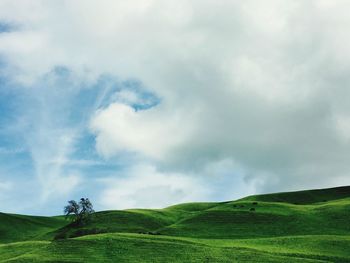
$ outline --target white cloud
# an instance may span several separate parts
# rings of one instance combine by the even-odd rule
[[[126,89],[123,89],[114,93],[111,99],[111,102],[117,102],[122,104],[131,105],[141,105],[141,106],[145,105],[149,105],[153,103],[152,98],[148,98],[148,97],[145,98],[143,94],[140,94],[134,91]]]
[[[159,114],[159,110],[156,108],[143,111],[136,111],[130,106],[119,103],[112,103],[107,109],[98,111],[92,122],[92,129],[98,134],[97,141],[97,149],[107,157],[116,152],[123,151],[139,152],[148,157],[159,159],[165,158],[169,148],[173,148],[182,143],[183,139],[189,131],[186,127],[182,127],[178,126],[181,116],[179,115],[178,119],[174,116],[169,116],[166,114]],[[168,135],[174,134],[173,137]]]
[[[343,116],[337,115],[339,116],[333,116],[335,117],[335,121],[336,129],[338,132],[340,136],[344,141],[346,143],[349,141],[350,137],[350,116]]]
[[[124,178],[118,178],[106,179],[106,189],[101,195],[100,200],[101,206],[107,209],[120,209],[140,207],[141,208],[161,208],[176,203],[202,200],[205,195],[205,191],[199,187],[197,180],[181,174],[164,174],[157,171],[154,167],[147,165],[138,165],[140,166],[133,167]]]
[[[249,180],[263,179],[259,189],[277,190],[343,184],[350,171],[345,163],[349,162],[349,141],[343,139],[348,129],[346,120],[350,114],[350,109],[347,105],[350,91],[348,87],[349,79],[347,70],[350,64],[350,20],[348,14],[350,3],[346,1],[263,1],[203,1],[139,1],[67,1],[51,3],[46,1],[26,6],[28,16],[22,10],[16,11],[10,1],[5,1],[2,5],[0,16],[26,25],[22,31],[0,35],[0,51],[16,69],[19,78],[32,79],[58,64],[67,66],[77,72],[84,72],[87,68],[93,77],[108,72],[123,79],[136,78],[161,98],[161,103],[150,109],[136,111],[126,104],[135,99],[130,94],[95,113],[90,126],[97,137],[97,149],[102,155],[109,157],[125,151],[136,152],[149,159],[155,166],[166,174],[201,174],[208,164],[232,159],[243,167]]]
[[[202,201],[215,201],[230,200],[236,198],[242,197],[246,194],[254,193],[256,184],[248,183],[242,180],[242,174],[236,172],[236,176],[232,176],[232,169],[235,165],[230,161],[224,160],[219,162],[208,164],[204,170],[205,176],[188,176],[188,174],[159,172],[154,166],[147,164],[140,164],[133,167],[129,170],[119,173],[118,177],[106,178],[101,181],[106,186],[100,197],[99,202],[100,207],[106,209],[147,208],[160,208],[179,203]]]
[[[37,126],[32,127],[32,134],[27,134],[26,139],[35,169],[36,177],[41,187],[42,191],[41,198],[44,202],[53,197],[53,195],[66,195],[72,191],[78,184],[81,180],[79,173],[80,172],[67,170],[65,167],[68,162],[68,157],[72,152],[74,148],[74,132],[72,135],[72,131],[60,130],[56,127],[49,128],[50,124],[40,119]],[[54,115],[48,117],[52,118],[57,117]]]
[[[13,156],[12,161],[16,163],[16,159],[21,165],[25,164],[26,168],[16,173],[19,181],[24,178],[31,178],[33,183],[37,185],[36,197],[42,204],[50,200],[65,197],[78,189],[78,187],[83,181],[81,173],[77,167],[79,162],[72,157],[76,148],[76,144],[79,139],[86,128],[86,117],[82,114],[76,112],[82,109],[76,107],[76,97],[80,89],[76,76],[74,80],[70,79],[68,71],[56,69],[38,79],[30,85],[15,87],[17,99],[13,102],[17,104],[16,110],[17,112],[15,122],[11,123],[6,123],[9,130],[5,135],[23,147],[21,154],[25,157]],[[31,164],[23,158],[31,158]]]

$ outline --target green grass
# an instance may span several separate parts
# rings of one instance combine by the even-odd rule
[[[286,203],[259,202],[254,206],[252,202],[242,201],[232,202],[221,204],[206,210],[194,213],[188,217],[162,229],[158,232],[169,235],[211,238],[241,238],[266,237],[313,234],[314,235],[322,235],[326,234],[335,235],[350,235],[350,198],[313,205],[294,205]],[[256,211],[249,211],[252,207]]]
[[[104,211],[96,213],[90,222],[80,227],[73,226],[61,217],[36,217],[0,213],[0,262],[350,262],[350,187],[252,196],[235,201],[218,203],[192,203],[176,205],[163,209],[134,209],[119,211]],[[62,238],[54,240],[54,236]]]
[[[334,236],[301,236],[277,238],[231,240],[223,239],[202,239],[164,236],[153,236],[133,234],[108,234],[90,235],[72,239],[67,239],[56,241],[29,241],[0,245],[1,262],[128,262],[349,262],[350,252],[349,253],[350,238]]]
[[[68,223],[63,217],[52,217],[30,216],[11,214],[0,213],[0,243],[6,243],[18,241],[29,240],[40,240],[51,239],[55,236],[52,232],[62,227]]]
[[[289,192],[269,194],[251,196],[241,199],[243,200],[252,201],[279,202],[298,204],[311,204],[341,199],[350,197],[350,186],[343,186],[345,187],[340,187],[324,189],[309,190],[293,192]]]

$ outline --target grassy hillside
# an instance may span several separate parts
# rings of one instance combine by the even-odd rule
[[[235,201],[218,203],[192,203],[176,205],[163,209],[135,209],[119,211],[104,211],[96,213],[90,222],[80,227],[73,226],[61,217],[38,217],[4,214],[0,214],[0,262],[204,262],[350,262],[350,186],[336,188],[252,196]]]
[[[242,199],[242,200],[253,201],[276,202],[281,202],[293,204],[313,204],[317,203],[324,202],[346,198],[350,197],[350,186],[343,186],[345,187],[340,187],[324,189],[309,190],[293,192],[289,192],[269,194],[250,196]]]
[[[7,243],[17,241],[43,239],[51,239],[55,236],[53,232],[67,224],[67,221],[62,217],[50,217],[30,216],[11,214],[0,213],[0,243]]]
[[[1,262],[349,262],[350,254],[349,248],[350,242],[350,236],[298,236],[278,238],[248,239],[229,240],[225,239],[202,239],[178,237],[141,235],[137,234],[108,234],[89,235],[77,238],[54,241],[29,241],[0,245]]]
[[[350,213],[350,198],[348,198],[312,205],[295,205],[287,203],[261,202],[254,203],[249,201],[241,201],[219,204],[209,209],[194,213],[187,217],[171,225],[159,230],[160,233],[169,235],[199,237],[208,238],[239,238],[268,237],[292,235],[322,235],[326,234],[345,235],[350,235],[350,229],[349,219]]]

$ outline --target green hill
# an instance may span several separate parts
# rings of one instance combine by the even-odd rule
[[[244,200],[253,201],[276,202],[281,202],[295,204],[313,204],[317,203],[324,202],[346,198],[350,197],[350,186],[343,186],[345,187],[340,187],[324,189],[307,190],[303,191],[289,192],[269,194],[251,196],[241,199]]]
[[[294,192],[250,196],[236,201],[216,203],[190,203],[177,205],[162,209],[134,209],[118,211],[104,211],[95,213],[90,222],[80,227],[72,225],[62,217],[40,217],[6,214],[0,213],[0,262],[350,262],[350,186],[333,188]]]
[[[11,214],[0,213],[0,243],[7,243],[11,242],[28,240],[45,239],[51,239],[55,236],[52,232],[66,225],[67,221],[62,217],[52,217],[30,216]]]

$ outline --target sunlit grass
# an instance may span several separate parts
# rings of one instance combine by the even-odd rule
[[[248,197],[237,201],[218,203],[192,203],[176,205],[163,209],[133,209],[121,211],[105,211],[96,213],[90,222],[80,227],[73,226],[61,217],[35,217],[0,213],[0,262],[350,262],[350,198],[343,195],[346,189],[350,195],[350,187],[346,188],[321,191],[306,191],[299,193],[284,193],[273,195]],[[302,196],[307,196],[307,202],[302,203]],[[326,195],[329,200],[324,200]]]

